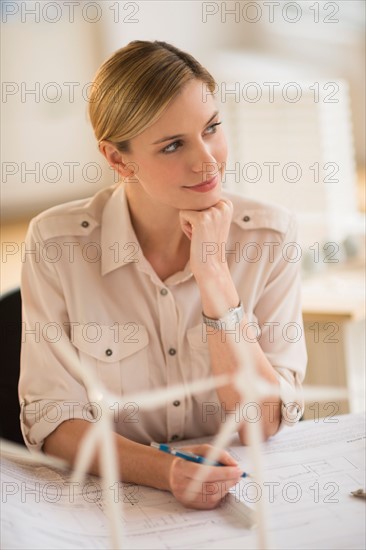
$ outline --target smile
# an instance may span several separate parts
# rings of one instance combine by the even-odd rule
[[[184,186],[185,189],[188,189],[192,191],[201,192],[207,192],[211,190],[216,187],[218,179],[217,175],[213,177],[213,178],[202,183],[194,186]]]

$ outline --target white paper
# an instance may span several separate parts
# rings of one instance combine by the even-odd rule
[[[365,502],[349,495],[351,491],[365,486],[365,423],[363,415],[344,415],[336,418],[302,422],[294,428],[286,428],[262,446],[265,465],[265,485],[260,498],[267,498],[270,517],[270,542],[272,548],[291,549],[299,548],[338,549],[364,548],[365,532]],[[3,454],[1,465],[2,510],[1,519],[1,548],[6,549],[58,548],[63,549],[98,549],[111,548],[100,479],[90,475],[82,485],[70,486],[70,473],[60,469],[26,463],[13,455],[7,458]],[[120,503],[122,528],[127,537],[123,548],[181,549],[190,548],[256,548],[256,528],[249,529],[248,510],[253,508],[258,489],[254,478],[241,480],[217,509],[208,511],[188,509],[180,505],[170,493],[132,484],[119,484],[111,489]],[[229,451],[248,472],[252,472],[248,449],[240,445],[238,438],[234,435]]]

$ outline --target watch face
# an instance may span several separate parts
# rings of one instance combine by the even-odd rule
[[[231,325],[235,323],[236,321],[236,316],[235,312],[231,312],[227,319],[227,322]]]
[[[242,308],[239,306],[232,311],[230,316],[230,320],[229,322],[230,326],[235,326],[236,324],[241,322],[243,316],[242,315]]]
[[[234,308],[230,308],[226,315],[222,318],[217,320],[208,318],[203,315],[204,323],[219,330],[230,330],[234,329],[237,323],[240,323],[243,317],[243,309],[241,303],[238,307]]]
[[[230,327],[234,328],[237,323],[239,322],[238,315],[237,313],[233,311],[231,315],[230,321],[229,324]]]

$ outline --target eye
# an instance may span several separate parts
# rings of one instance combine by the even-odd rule
[[[180,147],[181,145],[181,140],[179,140],[174,142],[173,142],[161,150],[161,151],[163,154],[167,154],[175,152],[177,149],[178,148],[174,148],[173,150],[170,150],[171,147],[177,145],[175,144],[179,144]]]
[[[211,125],[206,129],[212,128],[213,130],[213,131],[209,133],[216,133],[217,129],[216,131],[216,126],[218,126],[223,123],[221,122],[223,121],[215,123]]]
[[[161,152],[164,155],[168,155],[177,151],[179,147],[182,147],[183,143],[181,140],[176,140],[178,141],[174,141],[162,149]],[[216,126],[221,126],[219,125],[223,122],[216,122],[213,124],[209,124],[211,125],[207,127],[205,131],[206,134],[216,134]]]

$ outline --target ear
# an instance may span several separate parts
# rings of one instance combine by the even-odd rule
[[[98,145],[99,150],[103,155],[106,159],[111,168],[115,170],[123,177],[128,177],[134,174],[134,170],[130,167],[132,163],[128,163],[125,158],[125,154],[123,154],[110,142],[103,140]]]

